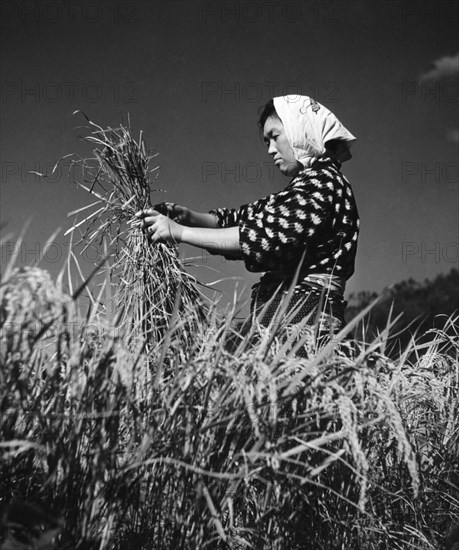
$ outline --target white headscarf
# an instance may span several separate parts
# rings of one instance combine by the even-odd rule
[[[295,154],[295,158],[307,168],[317,159],[326,155],[343,162],[352,158],[349,149],[356,138],[352,135],[328,109],[308,96],[295,95],[279,96],[273,99],[275,109],[284,126],[287,138]],[[331,140],[340,140],[327,148],[326,143]]]

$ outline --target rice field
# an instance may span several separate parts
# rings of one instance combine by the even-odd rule
[[[224,549],[297,550],[348,549],[385,550],[453,548],[454,527],[459,524],[459,319],[450,317],[445,331],[433,331],[420,345],[414,338],[396,362],[385,355],[391,323],[372,342],[357,341],[355,328],[364,322],[371,305],[324,347],[316,347],[308,360],[294,356],[300,342],[284,337],[277,322],[263,330],[254,318],[249,333],[238,335],[237,304],[222,311],[204,295],[198,281],[191,277],[173,245],[149,246],[133,214],[149,206],[158,173],[141,133],[136,140],[128,127],[103,129],[88,120],[88,140],[94,148],[91,159],[74,158],[82,173],[81,187],[92,196],[88,207],[70,215],[83,217],[68,230],[83,247],[103,243],[107,254],[89,278],[81,278],[77,257],[72,251],[55,281],[38,266],[16,267],[14,255],[2,274],[0,290],[0,459],[1,550],[50,548],[107,550]]]

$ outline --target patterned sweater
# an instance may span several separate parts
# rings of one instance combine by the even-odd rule
[[[260,282],[263,287],[283,280],[287,286],[294,275],[302,254],[306,251],[298,283],[309,274],[328,274],[337,276],[345,281],[353,275],[359,228],[359,217],[351,186],[340,170],[341,164],[327,157],[316,160],[312,166],[300,172],[285,189],[237,209],[220,208],[209,211],[217,216],[219,228],[239,226],[240,246],[246,268],[252,272],[267,272]]]

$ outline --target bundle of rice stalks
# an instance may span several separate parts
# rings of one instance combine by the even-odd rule
[[[110,280],[117,285],[115,299],[116,309],[115,324],[130,341],[144,341],[150,351],[168,334],[168,329],[174,325],[175,341],[186,350],[193,342],[193,333],[200,328],[206,317],[205,301],[195,278],[188,274],[178,254],[177,246],[162,244],[151,245],[141,229],[139,220],[135,219],[135,212],[152,207],[151,192],[160,190],[151,188],[152,182],[157,179],[159,166],[150,167],[150,161],[158,155],[148,152],[141,131],[137,142],[132,136],[129,125],[104,129],[86,118],[93,131],[84,139],[95,146],[93,159],[73,159],[71,166],[78,165],[85,180],[77,184],[98,199],[87,206],[70,213],[72,215],[92,209],[91,213],[72,227],[67,233],[83,225],[82,242],[88,247],[104,245],[112,255],[113,263],[110,267]]]

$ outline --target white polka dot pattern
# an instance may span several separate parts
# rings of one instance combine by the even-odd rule
[[[340,170],[340,164],[328,158],[319,159],[309,168],[302,171],[283,191],[269,195],[253,203],[244,205],[237,209],[227,209],[223,208],[211,210],[218,218],[219,227],[229,227],[239,225],[240,244],[246,267],[249,271],[256,272],[268,271],[289,273],[293,274],[305,249],[307,254],[300,274],[323,273],[335,274],[347,279],[353,274],[359,229],[358,213],[351,186]]]

